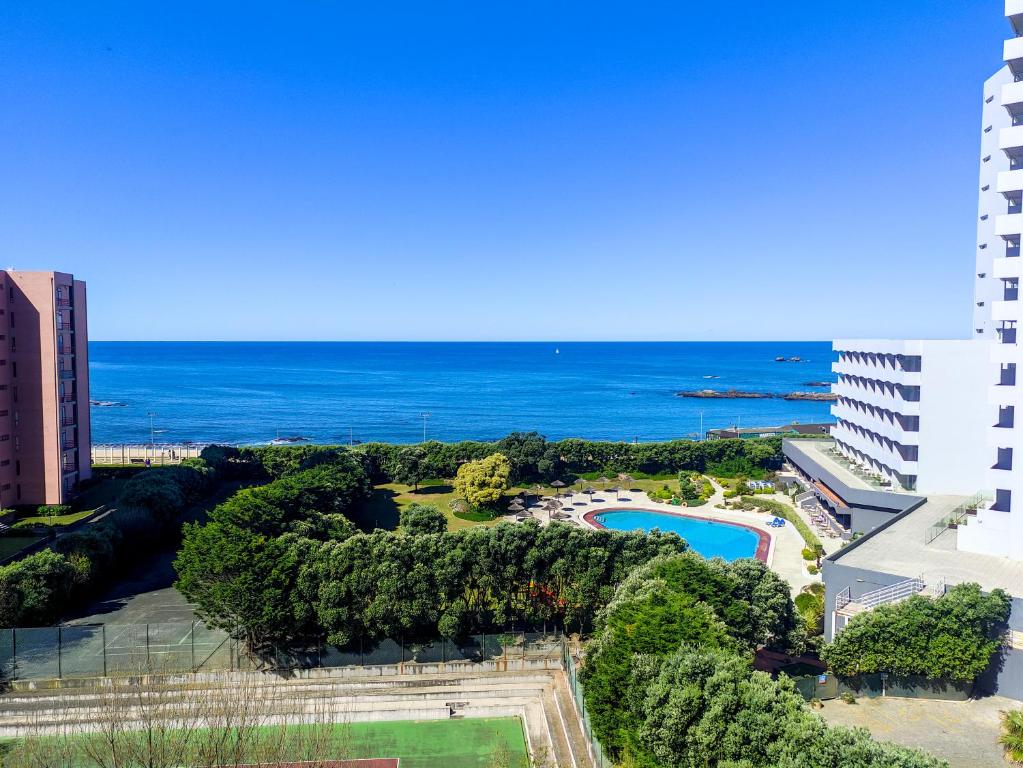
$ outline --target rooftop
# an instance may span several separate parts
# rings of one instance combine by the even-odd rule
[[[878,571],[908,578],[920,577],[929,584],[943,579],[946,584],[976,582],[985,590],[1001,588],[1013,596],[1023,597],[1023,562],[1002,557],[955,550],[955,530],[949,530],[927,544],[928,530],[969,499],[962,496],[931,496],[923,504],[833,555],[828,559],[841,565]]]
[[[902,511],[922,502],[922,497],[881,485],[877,479],[848,460],[838,452],[832,440],[818,439],[784,439],[783,451],[788,459],[814,478],[822,481],[847,504],[858,506]]]

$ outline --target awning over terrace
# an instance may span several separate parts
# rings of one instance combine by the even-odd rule
[[[815,481],[813,484],[816,491],[828,501],[837,509],[846,509],[850,506],[840,497],[826,485],[820,481]]]

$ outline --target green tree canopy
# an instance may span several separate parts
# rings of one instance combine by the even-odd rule
[[[415,491],[418,491],[418,485],[429,477],[429,470],[427,448],[422,445],[403,446],[395,455],[391,468],[391,474],[394,482],[413,486]]]
[[[491,508],[495,506],[509,486],[510,465],[506,457],[498,452],[485,458],[467,463],[459,467],[454,482],[455,492],[473,508]]]
[[[832,643],[822,650],[822,658],[836,674],[848,677],[866,673],[885,672],[896,675],[921,675],[929,678],[971,682],[986,670],[1001,644],[1000,637],[1011,610],[1011,601],[1006,593],[997,589],[988,594],[983,593],[978,584],[961,584],[952,587],[941,597],[933,599],[917,595],[899,603],[881,606],[853,617]]]
[[[442,533],[447,530],[447,520],[443,512],[434,505],[412,503],[402,508],[400,512],[400,519],[399,523],[401,532],[410,535],[435,534]]]

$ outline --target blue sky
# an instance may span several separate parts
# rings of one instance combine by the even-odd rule
[[[826,339],[836,336],[965,336],[970,328],[982,81],[1000,66],[1001,42],[1008,34],[1000,0],[866,0],[834,6],[803,0],[762,3],[161,3],[32,1],[0,9],[0,262],[22,269],[63,269],[89,281],[91,337],[100,339]]]

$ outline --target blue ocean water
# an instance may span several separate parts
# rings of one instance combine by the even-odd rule
[[[739,400],[688,399],[674,396],[680,390],[713,388],[782,392],[807,390],[806,383],[832,380],[830,344],[820,342],[536,343],[91,342],[90,349],[91,399],[121,405],[91,408],[94,443],[149,442],[152,411],[157,442],[259,443],[282,437],[300,436],[318,442],[378,441],[413,442],[423,439],[423,413],[427,413],[427,438],[444,440],[497,439],[514,430],[537,430],[552,439],[568,437],[648,441],[696,436],[703,428],[831,421],[827,403],[773,399]],[[803,362],[774,362],[778,356],[803,358]]]
[[[608,529],[620,531],[642,530],[648,533],[655,529],[679,534],[697,553],[707,558],[720,557],[728,561],[755,556],[759,542],[759,536],[750,529],[739,526],[644,510],[611,510],[596,516],[596,520]]]

